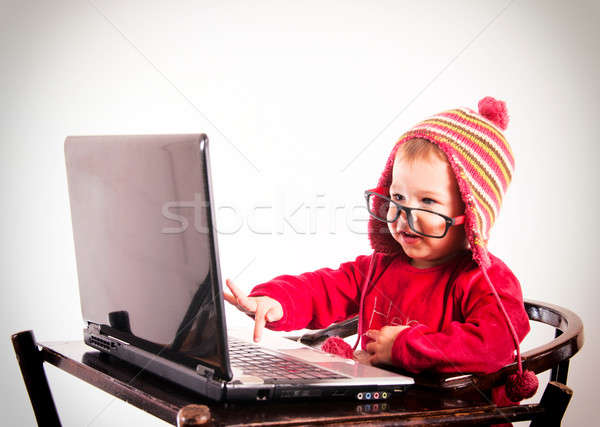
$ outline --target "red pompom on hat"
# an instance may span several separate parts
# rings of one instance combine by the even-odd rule
[[[505,386],[505,392],[507,397],[514,402],[518,402],[523,399],[532,397],[537,390],[539,383],[538,379],[532,371],[528,370],[521,371],[523,372],[510,375],[507,380]]]
[[[478,102],[478,106],[479,114],[492,122],[502,130],[506,130],[507,126],[508,126],[509,118],[505,102],[501,100],[497,100],[493,97],[487,96],[482,99]]]

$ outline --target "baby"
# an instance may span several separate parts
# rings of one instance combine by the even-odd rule
[[[227,284],[232,293],[225,296],[228,301],[255,318],[254,340],[259,341],[265,326],[274,330],[290,330],[306,328],[321,328],[359,314],[358,337],[372,364],[396,366],[413,373],[430,372],[465,372],[490,373],[513,361],[517,349],[518,374],[509,379],[507,386],[495,387],[491,397],[500,406],[534,394],[538,382],[532,372],[522,370],[519,345],[530,329],[519,282],[507,266],[487,250],[488,236],[513,173],[514,161],[511,150],[502,133],[509,121],[504,102],[488,97],[479,101],[479,112],[464,107],[443,112],[418,124],[403,135],[393,148],[376,188],[365,192],[369,214],[369,237],[374,253],[343,264],[337,270],[326,268],[296,276],[284,275],[257,286],[246,297],[230,279]]]

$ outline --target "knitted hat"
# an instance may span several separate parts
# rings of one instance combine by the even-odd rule
[[[490,230],[499,211],[503,196],[510,182],[514,169],[514,159],[511,149],[501,131],[505,129],[508,123],[508,116],[504,102],[487,96],[479,102],[479,113],[467,108],[459,108],[443,112],[419,123],[403,135],[393,148],[378,183],[378,188],[384,194],[388,194],[392,179],[392,170],[397,150],[404,142],[416,138],[423,138],[433,143],[445,153],[457,181],[462,199],[466,208],[465,229],[467,238],[470,244],[474,260],[481,266],[488,267],[490,263],[487,248]],[[381,222],[372,217],[369,220],[369,236],[373,249],[378,252],[387,253],[398,252],[401,248],[386,227],[382,227]],[[375,204],[374,209],[381,208]]]
[[[384,170],[379,180],[377,190],[383,194],[389,194],[389,189],[392,182],[392,171],[397,150],[404,142],[416,138],[426,139],[441,149],[445,154],[457,181],[460,194],[465,206],[465,221],[464,225],[473,258],[480,267],[504,315],[514,340],[518,360],[518,373],[507,380],[507,392],[512,400],[516,401],[532,396],[537,388],[537,379],[531,371],[523,372],[518,337],[497,293],[487,274],[487,269],[490,265],[487,245],[490,230],[499,212],[503,196],[511,180],[514,169],[514,159],[511,149],[502,133],[506,129],[509,120],[505,103],[490,97],[484,97],[478,104],[478,112],[465,107],[441,112],[419,123],[403,135],[395,145],[388,159]],[[390,233],[388,228],[375,218],[369,217],[369,238],[374,251],[389,254],[402,252],[402,248]],[[374,209],[378,211],[382,207],[375,204]]]

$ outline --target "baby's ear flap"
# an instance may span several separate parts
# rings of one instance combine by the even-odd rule
[[[370,216],[368,222],[368,230],[371,246],[375,252],[386,254],[393,254],[403,250],[400,245],[393,237],[389,231],[389,229],[386,224]]]

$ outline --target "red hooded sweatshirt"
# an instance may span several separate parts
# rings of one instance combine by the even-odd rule
[[[282,320],[266,324],[269,329],[287,331],[305,328],[320,329],[358,314],[361,296],[364,290],[364,301],[361,315],[361,341],[363,350],[371,340],[363,334],[369,329],[379,329],[386,325],[410,325],[398,334],[393,345],[392,358],[393,364],[415,374],[428,371],[443,373],[491,373],[514,360],[514,342],[506,322],[491,291],[470,251],[464,251],[443,264],[423,269],[413,267],[403,252],[393,255],[375,253],[369,256],[360,256],[354,261],[341,264],[338,269],[325,268],[295,276],[283,275],[255,287],[249,296],[268,296],[280,302],[284,312]],[[528,317],[524,309],[521,287],[516,277],[500,259],[490,254],[491,263],[488,272],[521,341],[530,329]],[[493,389],[492,398],[498,406],[515,405],[507,399],[502,386]],[[370,262],[373,262],[370,280],[364,285]]]

